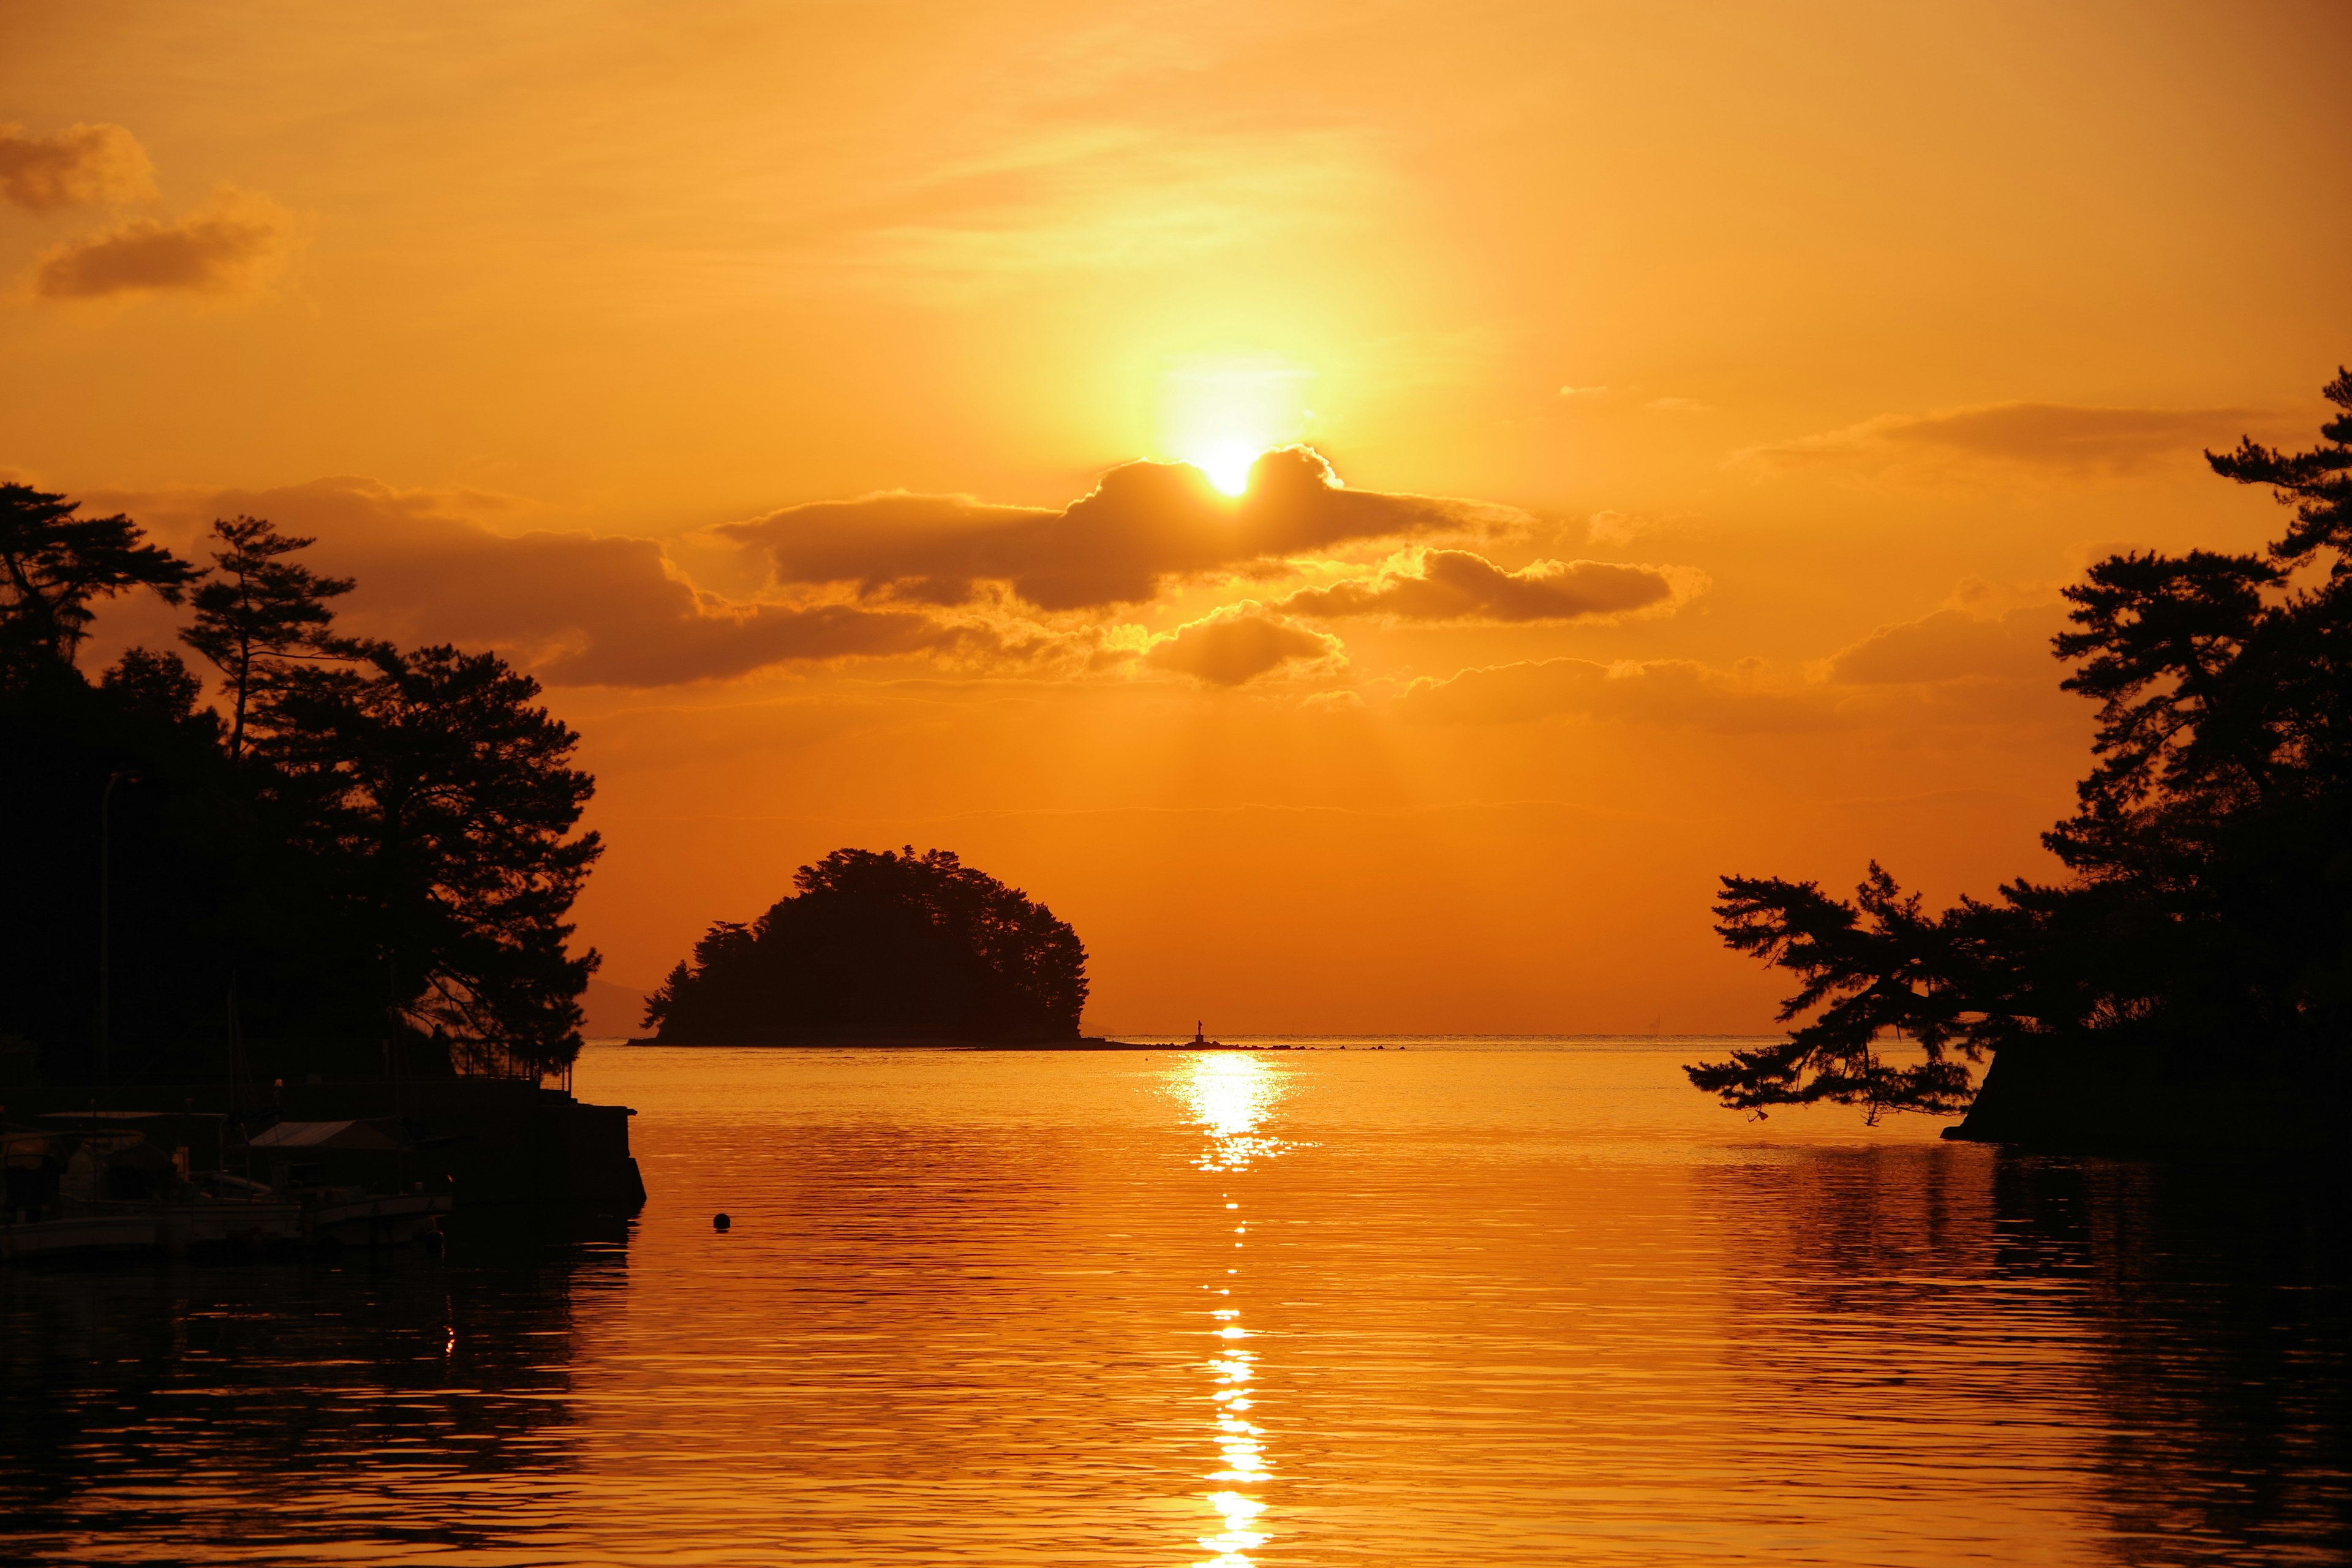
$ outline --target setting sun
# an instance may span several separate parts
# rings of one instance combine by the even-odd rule
[[[1227,496],[1238,496],[1245,490],[1252,468],[1259,453],[1259,447],[1244,440],[1231,440],[1217,443],[1204,450],[1187,456],[1187,459],[1202,470],[1215,488]]]
[[[1166,454],[1200,468],[1218,490],[1231,497],[1244,493],[1255,459],[1265,451],[1303,438],[1310,414],[1303,405],[1303,393],[1310,373],[1288,361],[1263,357],[1192,362],[1169,373],[1163,380],[1159,439]]]

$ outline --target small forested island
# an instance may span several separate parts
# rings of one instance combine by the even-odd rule
[[[1086,950],[1072,927],[1043,905],[940,848],[919,853],[910,845],[899,852],[841,848],[794,873],[795,889],[750,923],[717,921],[647,1000],[646,1022],[658,1043],[698,1045],[864,1044],[948,1042],[1002,1045],[1076,1042],[1088,989]]]
[[[2076,667],[2061,685],[2100,704],[2092,769],[2078,785],[2079,810],[2043,837],[2070,875],[2055,884],[2011,881],[1995,898],[1931,913],[1874,863],[1850,902],[1805,881],[1726,876],[1717,928],[1729,944],[1800,978],[1780,1018],[1804,1021],[1782,1042],[1689,1068],[1690,1080],[1739,1110],[1826,1101],[1885,1111],[1968,1112],[1946,1135],[2072,1150],[2347,1147],[2341,1125],[2352,1077],[2352,375],[2341,372],[2323,393],[2338,408],[2314,449],[2286,454],[2251,441],[2207,460],[2225,479],[2271,487],[2294,521],[2263,554],[2111,555],[2065,591],[2075,629],[2055,638],[2055,655]]]

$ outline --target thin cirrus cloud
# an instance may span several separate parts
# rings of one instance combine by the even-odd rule
[[[463,513],[498,507],[499,499],[407,491],[362,479],[334,479],[273,489],[169,497],[107,497],[105,509],[128,508],[189,555],[203,558],[202,531],[213,517],[242,513],[270,518],[285,531],[317,539],[309,559],[321,572],[356,577],[359,588],[338,606],[348,630],[408,643],[447,641],[495,647],[552,685],[656,687],[732,678],[776,665],[923,653],[992,660],[1028,657],[1018,639],[984,625],[953,623],[919,609],[829,603],[731,603],[698,590],[675,572],[656,541],[555,531],[498,532]]]
[[[236,293],[265,279],[292,247],[295,226],[291,216],[266,196],[225,186],[204,206],[174,218],[137,218],[103,232],[66,242],[43,255],[34,272],[34,292],[49,300],[82,301],[154,292]]]
[[[1401,715],[1412,722],[1493,726],[1568,716],[1661,728],[1685,728],[1717,733],[1801,732],[1876,724],[2043,725],[2077,720],[2081,705],[2057,689],[2062,669],[2051,658],[2049,638],[2062,620],[2062,606],[2038,604],[1987,617],[1951,608],[1877,628],[1816,667],[1817,679],[1774,681],[1759,665],[1718,668],[1684,659],[1607,664],[1570,658],[1511,662],[1415,680],[1399,700]]]
[[[1685,660],[1662,660],[1611,665],[1570,657],[1468,668],[1444,679],[1424,678],[1412,683],[1400,700],[1402,716],[1413,722],[1491,726],[1568,715],[1727,733],[1819,730],[1838,724],[1832,709],[1810,693],[1774,691],[1744,680],[1739,675]]]
[[[1262,455],[1239,499],[1222,496],[1197,468],[1181,463],[1133,462],[1108,470],[1091,493],[1060,509],[990,506],[965,498],[891,494],[791,507],[715,531],[761,558],[777,584],[845,584],[863,598],[958,605],[985,597],[985,584],[1001,584],[1027,605],[1047,611],[1095,609],[1149,601],[1171,581],[1338,544],[1460,528],[1501,511],[1459,501],[1345,489],[1319,454],[1296,446]]]
[[[2015,401],[1923,415],[1887,414],[1826,433],[1746,448],[1734,461],[1772,472],[1820,469],[1903,471],[1994,465],[2079,476],[2128,474],[2193,453],[2205,445],[2230,442],[2249,411],[2229,407],[2179,409],[2086,406]]]
[[[1622,614],[1662,605],[1674,596],[1675,585],[1665,572],[1654,567],[1580,561],[1539,560],[1511,573],[1472,552],[1433,548],[1421,552],[1414,571],[1384,573],[1376,577],[1298,591],[1281,601],[1280,608],[1297,615],[1330,617],[1379,616],[1414,621],[1546,622]]]
[[[153,196],[152,165],[136,138],[124,127],[110,123],[78,123],[45,135],[33,135],[18,124],[0,124],[0,201],[37,213],[139,200]]]
[[[1945,609],[1913,621],[1882,626],[1832,657],[1826,671],[1831,680],[1853,685],[1920,684],[1963,680],[2057,679],[2061,671],[2052,654],[2051,639],[2063,626],[2063,607],[2053,605],[2023,607],[1994,617],[1981,617],[1959,609]]]
[[[1146,666],[1191,676],[1209,685],[1230,689],[1290,666],[1290,673],[1335,670],[1345,664],[1344,646],[1338,637],[1296,624],[1252,601],[1244,601],[1181,627],[1159,639],[1143,657]]]

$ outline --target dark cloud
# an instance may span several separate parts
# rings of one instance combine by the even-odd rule
[[[78,300],[163,290],[221,293],[240,289],[263,277],[290,246],[294,228],[289,216],[269,200],[247,193],[225,192],[205,208],[173,220],[137,219],[110,231],[64,244],[45,254],[34,274],[34,290],[45,299]]]
[[[538,672],[554,684],[645,687],[728,678],[775,664],[945,651],[991,641],[973,630],[947,626],[922,614],[869,610],[842,604],[793,607],[765,604],[717,609],[677,601],[663,605],[658,597],[635,626],[608,626],[583,650],[561,653],[541,664]]]
[[[1663,603],[1673,595],[1673,584],[1656,568],[1581,561],[1539,560],[1517,572],[1506,572],[1478,554],[1458,550],[1432,550],[1422,552],[1416,574],[1385,573],[1378,577],[1298,591],[1278,605],[1295,614],[1322,616],[1386,616],[1424,621],[1481,620],[1503,622],[1554,621],[1626,612]]]
[[[1151,648],[1143,660],[1149,666],[1189,675],[1214,686],[1235,687],[1288,664],[1338,665],[1345,657],[1340,640],[1267,613],[1255,602],[1245,601],[1183,626]]]
[[[1970,407],[1932,415],[1885,415],[1837,431],[1751,448],[1740,457],[1761,466],[1775,468],[1932,466],[1991,463],[2074,473],[2118,473],[2142,469],[2170,458],[2186,457],[2207,446],[2232,442],[2248,413],[2235,408],[2173,409],[2103,407],[2020,402]]]
[[[1401,700],[1404,717],[1423,722],[1476,724],[1509,723],[1569,714],[1732,733],[1822,729],[1837,722],[1827,705],[1811,694],[1772,691],[1748,682],[1738,675],[1680,659],[1612,665],[1566,658],[1470,668],[1443,679],[1415,680]]]
[[[763,555],[778,584],[853,584],[859,595],[945,605],[970,602],[984,583],[1002,583],[1032,606],[1059,611],[1148,601],[1170,580],[1342,543],[1463,526],[1475,513],[1461,502],[1345,489],[1318,454],[1293,447],[1260,457],[1243,497],[1227,499],[1190,465],[1136,462],[1108,471],[1092,493],[1059,510],[982,505],[968,499],[892,494],[787,508],[755,520],[722,526],[719,532]]]
[[[358,479],[328,479],[294,487],[143,503],[137,498],[108,498],[169,532],[183,551],[201,552],[195,534],[212,517],[240,512],[270,518],[288,532],[317,536],[310,559],[320,571],[356,577],[360,587],[339,605],[347,628],[410,644],[440,641],[494,646],[551,684],[646,687],[730,678],[773,664],[923,653],[1015,657],[1020,652],[986,626],[949,623],[920,609],[836,604],[732,604],[699,591],[677,573],[656,541],[564,531],[496,532],[463,514],[496,503],[396,489]]]
[[[121,125],[79,123],[46,136],[30,135],[18,124],[0,124],[0,199],[37,213],[152,196],[152,164],[134,136]]]
[[[2049,642],[2063,623],[2063,611],[2055,605],[2018,609],[1989,619],[1956,608],[1939,611],[1917,620],[1883,626],[1833,656],[1828,664],[1831,680],[1861,685],[1933,683],[1966,679],[2035,679],[2054,682],[2061,675]]]

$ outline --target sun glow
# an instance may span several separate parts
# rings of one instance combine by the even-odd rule
[[[1263,448],[1248,441],[1233,440],[1217,443],[1197,455],[1188,455],[1187,459],[1204,472],[1216,489],[1229,496],[1238,496],[1245,490],[1253,464]]]
[[[1217,489],[1231,497],[1245,491],[1252,467],[1262,452],[1304,438],[1311,414],[1302,404],[1310,374],[1292,362],[1271,359],[1224,359],[1187,363],[1168,373],[1162,382],[1159,439],[1163,454],[1199,468]]]

